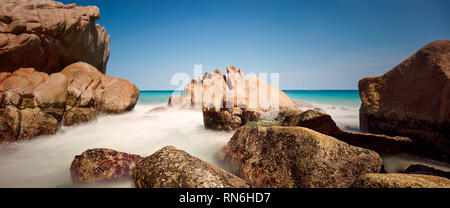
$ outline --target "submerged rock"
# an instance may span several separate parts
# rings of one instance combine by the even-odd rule
[[[103,113],[121,113],[132,109],[137,102],[139,94],[139,89],[132,83],[126,80],[118,78],[113,78],[102,74],[94,67],[86,63],[78,62],[68,66],[61,72],[52,74],[49,76],[45,73],[36,71],[32,68],[22,68],[12,73],[3,74],[0,84],[0,118],[1,126],[0,143],[7,143],[30,138],[40,135],[52,134],[56,132],[58,127],[61,123],[68,126],[93,120],[98,112]]]
[[[442,177],[428,175],[412,174],[390,173],[382,174],[372,173],[361,175],[355,182],[353,188],[450,188],[450,180]]]
[[[414,142],[419,144],[414,151],[421,154],[440,160],[446,161],[450,161],[450,60],[450,40],[439,40],[430,43],[424,47],[407,59],[382,76],[365,78],[359,81],[359,90],[362,103],[360,110],[360,126],[361,130],[373,133],[378,133],[390,135],[398,135],[410,137]]]
[[[245,181],[226,171],[209,163],[192,156],[187,153],[172,146],[166,146],[150,156],[145,158],[137,163],[136,166],[134,176],[136,187],[141,188],[245,188],[250,187]]]
[[[106,180],[123,178],[132,176],[135,165],[135,163],[139,160],[143,158],[138,155],[124,153],[109,149],[99,148],[97,149],[90,149],[84,152],[80,155],[75,156],[70,168],[72,178],[74,182],[94,182]]]
[[[153,108],[150,110],[145,113],[147,114],[152,113],[156,113],[168,111],[170,109],[166,106],[160,106]]]
[[[205,128],[209,129],[226,130],[233,130],[238,128],[243,125],[246,121],[243,121],[243,110],[240,108],[233,108],[229,109],[223,109],[218,111],[214,110],[210,110],[204,109],[203,112],[203,119]]]
[[[306,128],[298,127],[247,127],[245,126],[238,129],[228,143],[219,154],[219,159],[225,162],[236,174],[256,187],[268,187],[272,188],[285,187],[311,188],[330,187],[350,187],[356,178],[365,173],[379,172],[382,164],[381,158],[376,152],[347,144],[334,138]]]
[[[176,94],[178,95],[173,95],[169,97],[168,104],[170,106],[176,107],[180,107],[184,106],[184,99],[182,95]]]
[[[31,67],[39,71],[47,73],[54,73],[71,64],[80,61],[86,62],[96,67],[100,72],[105,73],[107,63],[109,56],[109,45],[110,37],[106,33],[104,28],[94,22],[101,17],[99,10],[96,6],[76,6],[76,4],[65,4],[51,0],[35,0],[31,1],[13,0],[0,0],[0,71],[5,72],[12,72],[21,67]]]
[[[314,110],[308,110],[297,115],[291,115],[287,117],[283,125],[286,126],[299,126],[308,128],[333,137],[352,145],[373,150],[381,154],[389,153],[390,154],[405,152],[409,152],[413,144],[410,138],[398,136],[389,136],[376,134],[364,133],[342,129],[340,129],[332,119],[331,116],[323,112]]]

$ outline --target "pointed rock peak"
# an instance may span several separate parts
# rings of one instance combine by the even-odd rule
[[[236,70],[235,66],[227,66],[227,73],[229,73],[231,71],[236,71]]]
[[[227,69],[227,73],[229,78],[234,80],[237,79],[245,79],[245,76],[242,70],[241,69],[237,70],[236,69],[234,66],[228,66]]]
[[[220,69],[219,68],[215,68],[217,69],[213,72],[221,74]]]

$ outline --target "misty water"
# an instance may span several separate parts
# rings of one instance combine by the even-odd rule
[[[120,151],[147,156],[167,145],[172,145],[206,161],[214,163],[214,155],[220,148],[226,144],[231,137],[232,133],[214,131],[205,129],[201,112],[174,109],[162,112],[151,113],[147,112],[157,105],[138,104],[133,111],[124,114],[111,116],[102,116],[92,122],[72,127],[65,127],[61,129],[54,135],[42,136],[20,144],[0,145],[0,187],[131,187],[135,186],[131,179],[112,182],[93,184],[72,184],[69,167],[75,155],[79,154],[88,149],[95,148],[109,148]]]
[[[202,113],[198,111],[174,109],[160,112],[148,112],[153,108],[165,105],[170,92],[141,92],[139,102],[132,111],[123,114],[102,116],[91,122],[71,127],[61,127],[55,135],[41,136],[28,141],[15,144],[0,145],[0,187],[135,187],[132,178],[128,178],[120,180],[89,184],[74,184],[71,179],[69,168],[75,156],[88,149],[97,148],[108,148],[124,152],[148,156],[166,145],[172,145],[189,153],[203,160],[219,165],[215,160],[215,153],[227,143],[234,132],[228,132],[208,130],[204,128]],[[325,103],[311,99],[302,96],[303,101],[295,100],[297,105],[304,110],[318,108],[330,114],[339,126],[343,128],[354,129],[359,129],[358,105],[359,100],[353,100],[352,104]],[[395,156],[384,156],[385,169],[391,172],[396,172],[405,168],[412,163],[428,164],[446,170],[450,169],[443,164],[408,155],[399,155]],[[289,96],[297,98],[289,92]]]

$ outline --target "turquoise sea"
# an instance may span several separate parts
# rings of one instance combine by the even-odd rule
[[[359,130],[359,108],[361,104],[358,90],[283,90],[297,105],[297,106],[303,110],[312,109],[320,109],[331,115],[340,127],[355,130]],[[173,94],[182,94],[182,91],[158,90],[153,91],[141,91],[139,99],[139,104],[165,105],[169,97]]]
[[[348,107],[359,108],[360,103],[361,104],[358,90],[283,90],[291,99],[296,100],[301,100],[310,103],[314,103],[328,105],[333,105],[343,107]],[[182,91],[160,90],[153,91],[141,91],[140,93],[139,102],[146,103],[153,103],[153,104],[166,102],[170,96],[174,93],[178,94],[182,94]]]
[[[283,91],[293,100],[301,100],[310,103],[314,103],[328,105],[333,105],[341,107],[359,108],[361,103],[359,94],[359,90],[287,90]]]

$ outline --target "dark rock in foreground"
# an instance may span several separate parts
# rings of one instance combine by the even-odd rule
[[[350,187],[356,178],[365,173],[379,172],[382,164],[381,158],[376,152],[350,145],[331,137],[306,128],[298,127],[247,127],[245,126],[238,129],[238,130],[219,154],[219,158],[227,164],[236,174],[256,187],[268,187],[272,188],[285,187],[311,188],[330,187]]]
[[[383,174],[369,173],[361,176],[355,181],[354,188],[450,188],[450,180],[442,177],[427,175],[411,174],[391,173]]]
[[[398,135],[410,137],[415,143],[418,143],[420,148],[413,150],[417,153],[431,157],[438,160],[446,161],[450,161],[450,46],[450,40],[439,40],[428,44],[410,57],[382,76],[365,78],[359,81],[359,90],[362,103],[360,110],[360,128],[364,131],[389,135]]]
[[[250,187],[245,181],[230,173],[209,163],[203,161],[186,153],[185,151],[179,150],[172,146],[167,146],[156,152],[150,156],[138,162],[137,162],[134,176],[136,187],[141,188],[245,188]]]
[[[72,178],[74,182],[94,182],[113,179],[117,179],[126,177],[130,177],[133,175],[135,164],[138,160],[143,159],[139,155],[131,154],[124,153],[109,149],[99,148],[97,149],[90,149],[84,152],[80,155],[75,156],[70,168]]]
[[[339,128],[329,115],[320,111],[312,110],[308,110],[297,115],[292,115],[287,117],[283,125],[286,126],[299,126],[308,128],[333,137],[352,145],[373,150],[381,154],[389,153],[390,154],[403,152],[407,152],[411,149],[412,141],[406,137],[381,135],[377,134],[363,133],[354,131],[350,131]]]
[[[450,172],[448,172],[423,165],[419,164],[415,164],[411,165],[406,169],[402,173],[417,174],[432,175],[442,177],[446,177],[444,178],[450,179]]]

